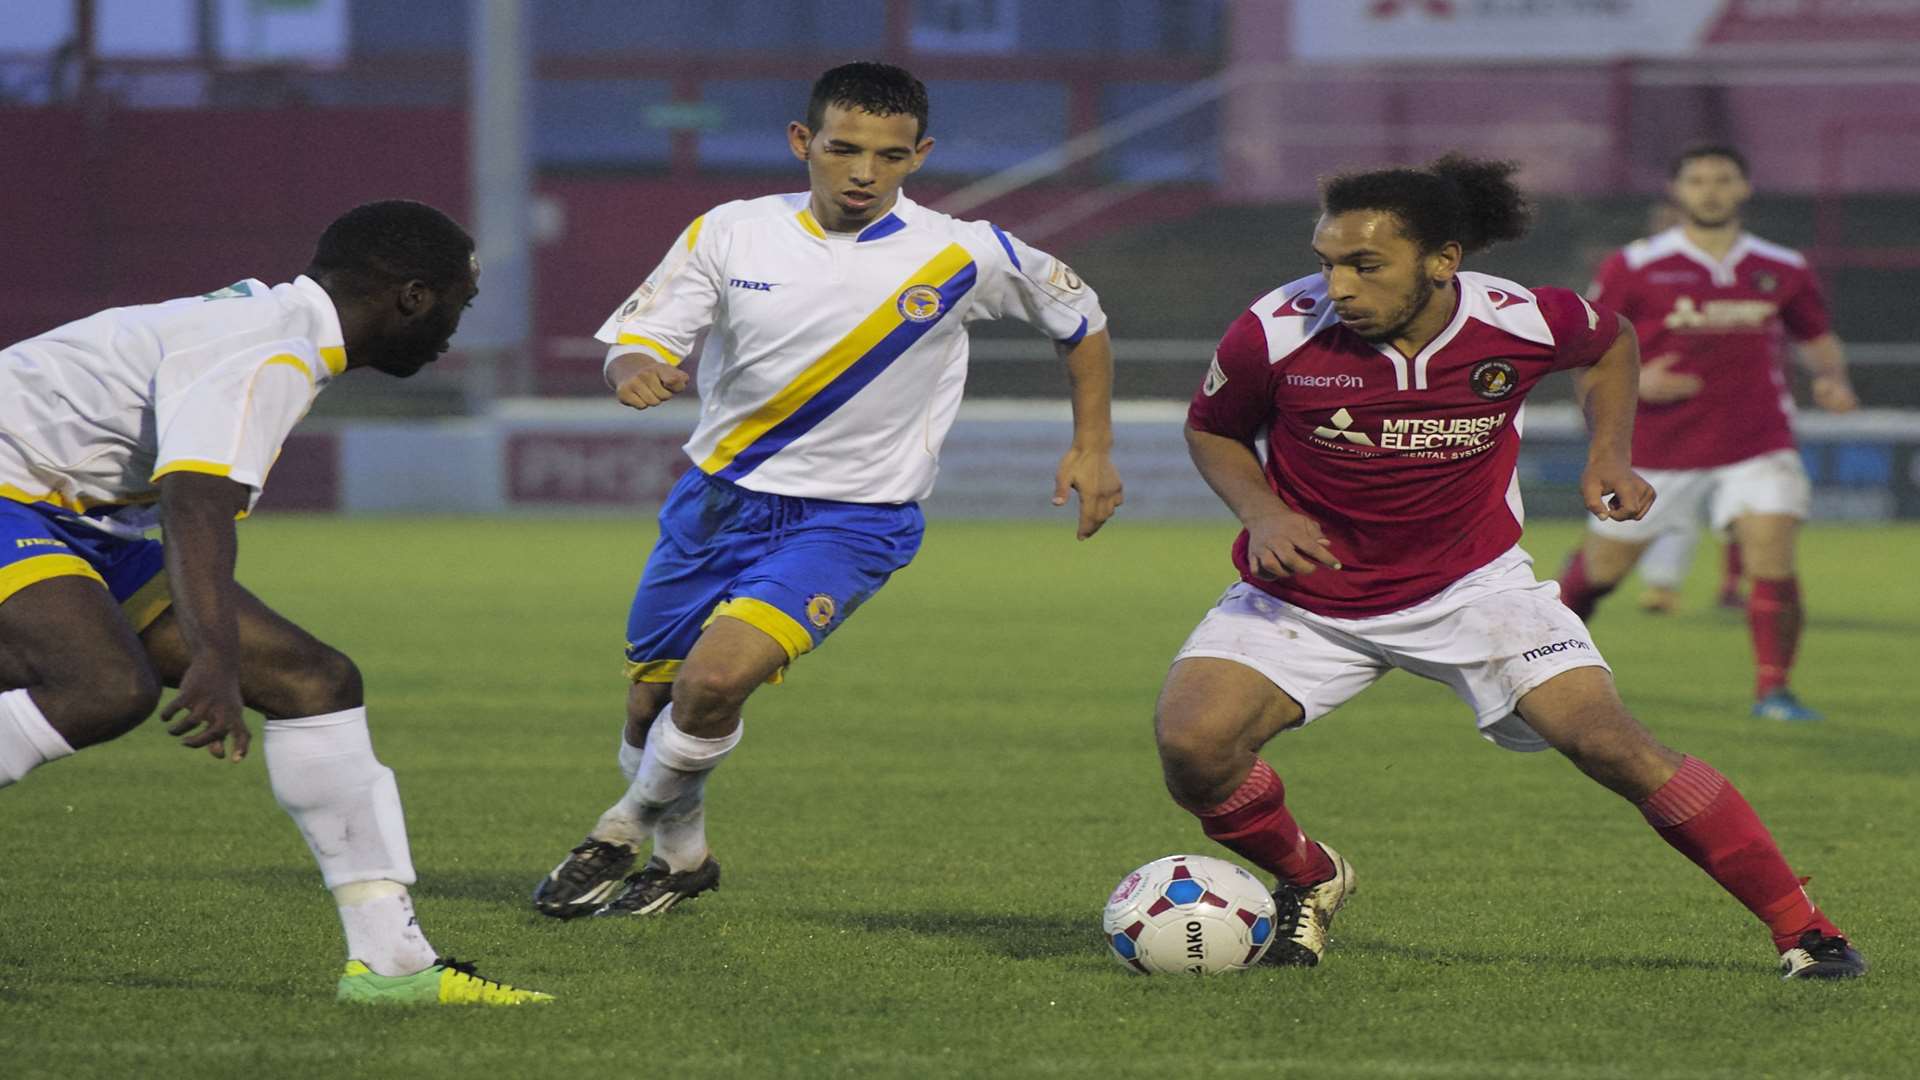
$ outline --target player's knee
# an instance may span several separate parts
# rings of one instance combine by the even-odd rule
[[[116,732],[128,730],[143,722],[158,706],[162,690],[154,671],[147,664],[125,664],[111,679],[111,689],[105,697],[105,703],[110,715],[119,726]]]
[[[295,664],[272,673],[269,685],[263,687],[262,701],[255,706],[271,716],[288,717],[315,716],[355,708],[364,703],[362,676],[354,662],[343,653],[326,646],[320,646]]]
[[[738,712],[753,688],[732,672],[712,667],[688,667],[682,669],[672,688],[672,699],[675,709],[675,722],[684,730],[695,734],[693,726],[712,726]]]
[[[154,712],[159,703],[162,689],[152,669],[144,663],[124,662],[102,666],[94,671],[84,689],[69,687],[49,687],[42,692],[47,701],[46,713],[49,720],[69,743],[76,748],[113,739],[135,728]]]
[[[1162,711],[1156,718],[1155,731],[1156,743],[1168,788],[1175,798],[1184,802],[1204,801],[1220,787],[1230,785],[1244,747],[1233,733],[1196,716]]]

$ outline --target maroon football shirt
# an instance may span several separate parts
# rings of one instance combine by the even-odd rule
[[[1723,260],[1716,260],[1689,242],[1680,226],[1634,243],[1606,259],[1588,295],[1596,302],[1616,309],[1633,321],[1644,362],[1670,354],[1679,357],[1671,370],[1700,377],[1704,385],[1695,397],[1667,404],[1639,403],[1632,458],[1637,468],[1698,469],[1730,464],[1795,445],[1790,423],[1791,405],[1780,361],[1778,340],[1781,329],[1798,342],[1826,334],[1831,321],[1814,277],[1799,253],[1743,233]]]
[[[1189,427],[1248,443],[1261,455],[1269,484],[1289,507],[1318,521],[1343,567],[1268,582],[1250,574],[1244,530],[1232,552],[1244,581],[1312,612],[1346,619],[1384,614],[1418,604],[1509,549],[1520,537],[1523,514],[1515,473],[1523,399],[1548,372],[1595,363],[1618,334],[1618,318],[1563,288],[1530,289],[1485,274],[1457,273],[1456,311],[1443,332],[1414,358],[1361,339],[1336,319],[1320,274],[1287,284],[1261,298],[1226,331],[1204,384],[1189,408]]]

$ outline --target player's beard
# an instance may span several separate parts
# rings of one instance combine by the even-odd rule
[[[1362,339],[1371,343],[1389,342],[1400,336],[1419,316],[1431,301],[1436,291],[1436,287],[1429,277],[1421,276],[1416,281],[1412,292],[1405,303],[1389,318],[1381,320],[1387,329],[1359,335]]]

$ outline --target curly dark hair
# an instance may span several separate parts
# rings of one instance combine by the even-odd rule
[[[812,87],[806,114],[806,125],[816,133],[823,124],[827,105],[858,109],[880,116],[907,114],[917,120],[915,142],[924,137],[928,125],[929,103],[925,86],[905,69],[884,63],[861,61],[835,67],[822,74]]]
[[[1399,220],[1404,234],[1424,253],[1435,251],[1449,241],[1458,242],[1464,252],[1480,251],[1498,242],[1524,237],[1531,222],[1532,206],[1512,178],[1519,167],[1516,162],[1473,159],[1451,152],[1421,168],[1400,168],[1340,174],[1321,182],[1322,212],[1331,215],[1357,210],[1373,210],[1391,213]]]
[[[321,235],[307,273],[311,276],[325,275],[359,292],[370,293],[394,284],[418,279],[440,290],[468,279],[475,242],[459,224],[438,209],[416,201],[397,199],[364,203],[337,217]]]

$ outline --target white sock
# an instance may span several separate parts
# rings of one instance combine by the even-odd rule
[[[699,773],[694,788],[655,823],[653,854],[661,858],[672,871],[682,871],[698,867],[709,855],[704,816],[704,786],[709,773]],[[679,809],[690,804],[690,809]]]
[[[381,880],[344,884],[333,889],[347,943],[348,957],[362,961],[376,974],[391,976],[414,974],[436,963],[437,955],[419,927],[408,890],[400,882]]]
[[[264,756],[274,796],[297,824],[339,906],[351,959],[359,959],[379,974],[407,974],[432,964],[435,955],[418,928],[405,887],[416,880],[394,775],[374,756],[364,706],[320,716],[267,721],[263,726]]]
[[[728,735],[718,739],[699,738],[686,734],[672,722],[670,705],[659,714],[650,730],[638,771],[622,799],[602,815],[590,837],[614,841],[636,848],[650,838],[655,842],[654,853],[667,862],[671,870],[692,869],[707,855],[704,826],[704,788],[707,776],[733,749],[744,733],[743,722]],[[670,820],[664,845],[656,826]]]
[[[25,688],[0,693],[0,789],[18,781],[36,766],[73,754],[74,750],[48,722]]]
[[[1659,534],[1644,550],[1638,562],[1637,569],[1643,583],[1650,587],[1677,589],[1683,585],[1691,568],[1697,543],[1701,534],[1698,528],[1690,528],[1685,531]]]
[[[618,761],[621,772],[630,784],[635,779],[643,758],[643,748],[633,746],[627,742],[623,729],[620,739]]]

